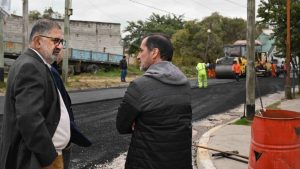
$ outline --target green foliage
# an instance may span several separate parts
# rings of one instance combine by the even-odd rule
[[[29,19],[31,20],[35,20],[43,18],[48,18],[48,19],[52,18],[57,19],[61,19],[63,18],[62,14],[59,14],[61,13],[55,11],[50,7],[48,8],[46,8],[42,14],[38,11],[37,10],[29,11]]]
[[[29,11],[29,19],[32,20],[36,20],[41,18],[41,13],[39,11],[35,10],[31,11]]]
[[[236,18],[230,19],[232,18],[228,18],[224,17],[222,21],[223,22],[221,26],[221,30],[226,34],[222,36],[222,40],[224,44],[232,44],[237,40],[241,40],[246,39],[247,28],[246,30],[247,24],[245,20],[240,18]]]
[[[139,66],[135,66],[134,64],[134,66],[130,65],[131,66],[128,66],[127,74],[130,75],[138,75],[138,76],[143,74],[144,72],[139,69]]]
[[[0,82],[0,88],[6,88],[6,83],[4,82]]]
[[[116,67],[115,68],[111,68],[109,71],[105,71],[101,70],[96,73],[96,76],[109,77],[119,77],[120,75],[120,68]],[[141,75],[144,73],[138,69],[140,68],[132,65],[130,65],[128,66],[127,75]],[[91,76],[94,74],[90,74]]]
[[[258,11],[258,15],[261,19],[260,23],[261,23],[274,26],[274,29],[275,43],[277,47],[280,52],[285,53],[286,49],[287,16],[286,5],[286,0],[261,0],[261,4],[259,6]],[[291,26],[291,49],[292,53],[296,53],[299,54],[300,52],[299,46],[300,40],[300,35],[299,37],[300,29],[299,25],[300,23],[300,1],[298,0],[291,0],[291,22],[290,20]]]
[[[223,56],[223,48],[224,44],[231,44],[237,40],[246,38],[246,21],[242,19],[236,18],[233,19],[221,16],[217,13],[213,13],[212,15],[205,18],[200,22],[195,20],[186,22],[183,29],[177,31],[172,37],[172,42],[174,46],[174,51],[176,62],[181,64],[186,65],[193,63],[204,62],[214,62],[219,57]],[[210,30],[210,32],[207,31]]]
[[[48,18],[48,19],[52,18],[52,17],[54,13],[53,9],[50,7],[48,8],[46,8],[43,13],[43,18]]]
[[[120,69],[116,67],[117,68],[112,68],[108,70],[110,71],[107,71],[101,70],[96,73],[96,76],[109,77],[116,77],[120,76]]]
[[[135,54],[138,52],[139,46],[143,37],[149,34],[154,33],[163,33],[171,37],[177,30],[182,28],[184,23],[181,15],[178,17],[174,15],[165,15],[161,16],[157,14],[152,14],[146,21],[142,21],[140,20],[136,22],[128,22],[129,25],[125,28],[124,32],[128,32],[129,34],[125,36],[123,40],[124,42],[124,47],[128,50],[128,54]]]
[[[129,33],[124,39],[124,46],[128,54],[137,54],[141,42],[141,38],[148,34],[157,32],[166,34],[170,37],[174,48],[174,57],[173,62],[181,66],[189,66],[194,65],[200,61],[209,62],[215,62],[216,59],[223,56],[223,48],[224,44],[231,44],[235,41],[241,39],[246,39],[246,21],[237,17],[233,19],[221,16],[217,13],[213,13],[212,15],[205,18],[201,21],[194,20],[188,21],[183,21],[182,16],[177,17],[168,15],[161,16],[153,13],[146,21],[128,22],[130,24],[125,28],[125,32]],[[208,31],[210,29],[210,34]]]
[[[179,67],[180,69],[188,78],[192,78],[197,77],[197,75],[196,66],[183,66]]]

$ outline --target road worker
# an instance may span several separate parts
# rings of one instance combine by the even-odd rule
[[[206,64],[204,63],[198,63],[196,67],[196,68],[198,72],[198,82],[199,88],[203,88],[201,87],[207,88],[208,84],[207,79]]]
[[[272,77],[277,77],[276,70],[276,65],[273,63],[271,63],[271,73]]]
[[[239,77],[241,73],[241,71],[239,63],[237,61],[233,61],[232,67],[232,71],[235,76],[236,81],[240,82],[239,81]]]

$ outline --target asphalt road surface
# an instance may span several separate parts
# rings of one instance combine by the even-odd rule
[[[130,135],[119,135],[116,130],[115,123],[117,109],[122,99],[114,99],[116,100],[103,101],[86,104],[76,105],[72,106],[77,124],[82,131],[94,144],[88,148],[82,148],[77,146],[73,146],[73,153],[71,161],[71,169],[87,169],[94,168],[95,165],[110,161],[121,153],[127,151],[130,140]],[[192,95],[193,121],[197,121],[212,114],[217,114],[233,108],[241,104],[245,103],[245,79],[241,79],[241,82],[219,83],[210,86],[206,89],[192,88]],[[281,92],[284,88],[284,80],[276,78],[259,78],[258,83],[259,88],[256,95],[258,97],[260,92],[263,95],[274,93],[280,90]],[[0,116],[0,123],[2,123],[2,116]]]

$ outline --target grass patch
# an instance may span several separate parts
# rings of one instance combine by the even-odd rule
[[[6,82],[0,82],[0,92],[3,93],[6,91]]]
[[[180,67],[181,71],[189,78],[197,77],[197,71],[195,67],[193,66],[184,66]]]
[[[96,73],[96,76],[105,77],[120,77],[121,72],[120,68],[116,67],[114,68],[112,68],[108,71],[104,71],[102,70]],[[128,66],[127,72],[127,76],[129,76],[134,75],[134,76],[138,75],[142,75],[144,72],[140,71],[138,67],[134,66]],[[93,75],[94,74],[86,73],[85,72],[85,76],[87,74]]]
[[[116,77],[120,76],[120,69],[118,68],[113,68],[108,71],[104,71],[102,70],[98,71],[94,76],[94,74],[86,73],[82,73],[82,75],[90,74],[92,76],[108,77]]]
[[[68,78],[67,89],[68,90],[78,90],[85,89],[98,88],[117,87],[121,85],[124,85],[124,83],[121,83],[120,77],[121,71],[119,67],[111,67],[108,69],[102,69],[96,73],[82,73],[78,75],[73,75]],[[129,82],[135,79],[143,74],[145,72],[140,71],[138,67],[129,65],[127,72],[126,81]]]
[[[246,118],[241,118],[243,119],[240,119],[232,123],[234,125],[245,125],[249,126],[253,123],[252,122],[247,120]]]
[[[130,77],[130,75],[140,76],[144,74],[144,72],[139,69],[139,66],[129,66],[127,72],[127,73]]]

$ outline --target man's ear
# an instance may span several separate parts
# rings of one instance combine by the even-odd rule
[[[31,44],[36,48],[40,48],[40,43],[41,45],[40,40],[40,38],[38,36],[34,36],[36,37],[33,37]]]
[[[154,59],[160,58],[160,52],[158,48],[154,48],[153,50],[152,48],[152,54],[153,52],[152,57]]]

